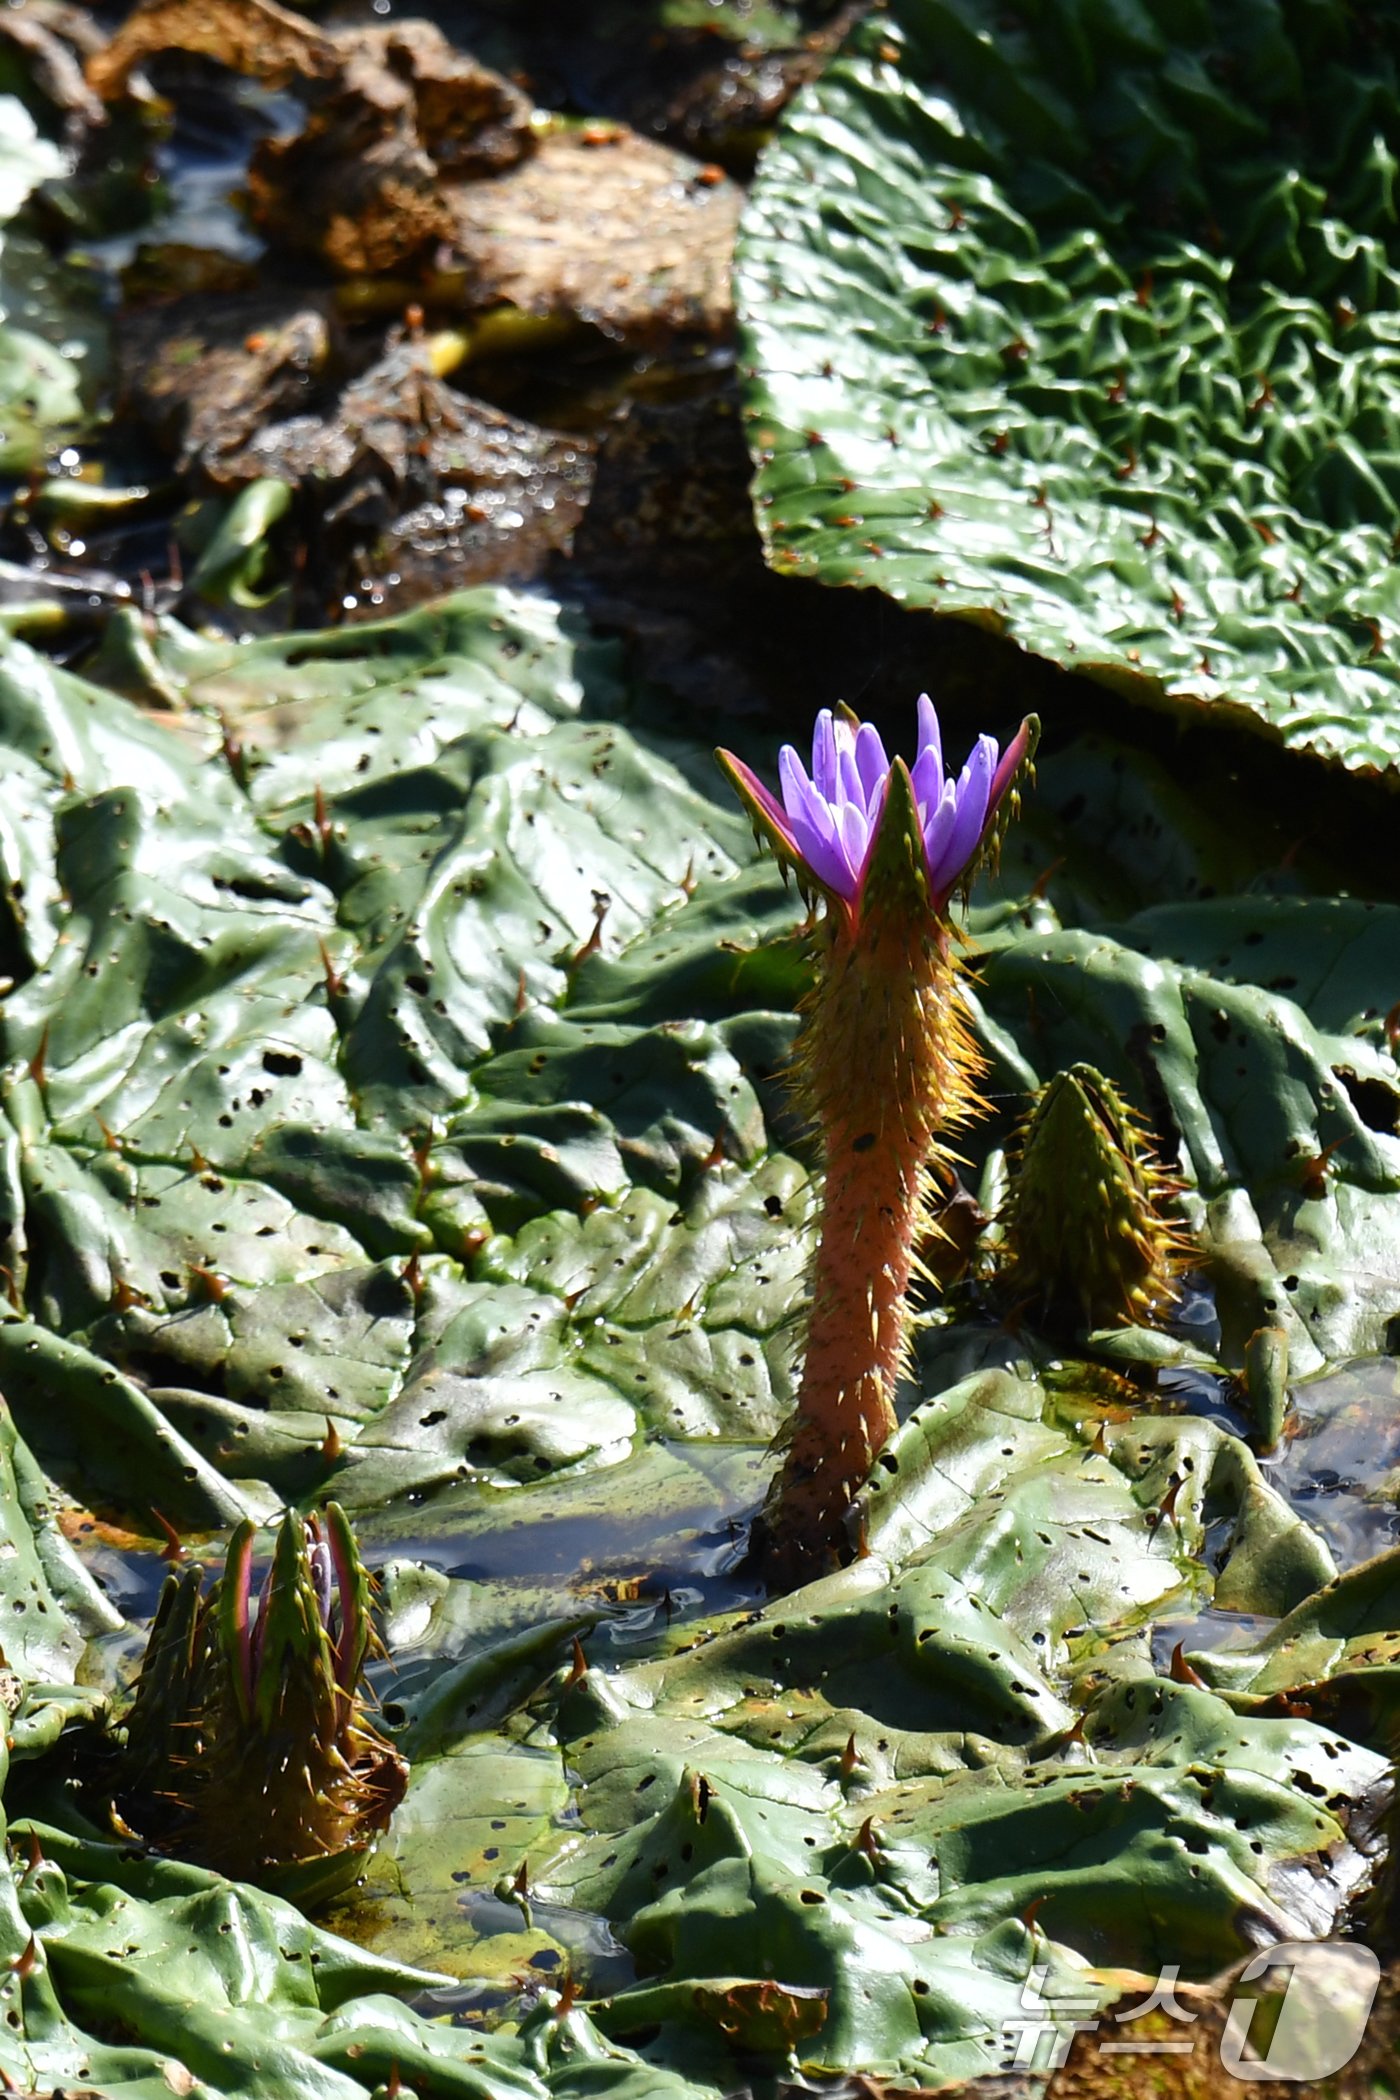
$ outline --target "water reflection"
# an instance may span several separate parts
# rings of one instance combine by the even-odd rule
[[[1400,1534],[1397,1490],[1400,1486],[1400,1364],[1387,1357],[1359,1359],[1296,1387],[1284,1441],[1278,1452],[1260,1460],[1266,1479],[1327,1542],[1342,1572],[1396,1544]]]

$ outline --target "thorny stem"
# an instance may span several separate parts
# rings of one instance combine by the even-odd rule
[[[901,758],[888,762],[879,735],[852,715],[818,715],[811,777],[791,746],[780,753],[781,805],[746,764],[724,750],[717,757],[762,836],[805,887],[823,892],[827,910],[817,930],[818,970],[795,1060],[797,1092],[821,1134],[824,1195],[805,1362],[787,1457],[753,1533],[752,1553],[773,1587],[792,1586],[852,1557],[852,1500],[895,1429],[894,1390],[909,1342],[908,1294],[935,1176],[948,1159],[941,1140],[980,1107],[974,1088],[981,1069],[961,991],[947,906],[978,864],[992,855],[1034,749],[1039,724],[1028,718],[1004,753],[983,735],[955,784],[944,773],[936,714],[925,695],[919,701],[919,753],[912,771]]]
[[[791,1445],[758,1527],[754,1548],[770,1580],[787,1587],[851,1556],[846,1519],[854,1496],[895,1427],[894,1389],[909,1343],[908,1292],[920,1237],[929,1227],[928,1202],[941,1151],[940,1134],[966,1120],[975,1106],[974,1083],[981,1065],[969,1034],[947,919],[868,895],[863,913],[832,912],[823,923],[825,951],[796,1061],[798,1091],[821,1131],[824,1198],[806,1354]]]

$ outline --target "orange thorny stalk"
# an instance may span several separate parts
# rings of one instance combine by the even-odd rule
[[[850,1556],[846,1519],[854,1496],[896,1425],[892,1395],[908,1344],[908,1290],[944,1136],[976,1113],[979,1064],[960,990],[949,902],[994,845],[1034,746],[1038,724],[1028,718],[1004,754],[983,735],[956,782],[944,776],[937,717],[926,695],[919,700],[919,751],[913,766],[887,760],[877,731],[847,713],[818,715],[811,779],[791,746],[780,753],[781,803],[728,751],[717,754],[761,836],[826,907],[816,929],[817,975],[793,1062],[796,1091],[820,1134],[824,1187],[804,1368],[787,1457],[755,1533],[755,1550],[772,1580],[786,1586]]]

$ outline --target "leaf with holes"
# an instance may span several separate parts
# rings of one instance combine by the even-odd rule
[[[614,657],[540,605],[487,590],[372,629],[229,649],[173,630],[162,637],[163,681],[187,701],[181,716],[146,716],[14,643],[0,677],[0,733],[13,783],[13,877],[0,942],[16,986],[4,1009],[4,1229],[16,1316],[0,1323],[0,1375],[43,1462],[63,1470],[81,1449],[94,1487],[180,1522],[214,1524],[327,1484],[355,1508],[476,1478],[505,1483],[626,1456],[641,1429],[768,1437],[785,1413],[808,1201],[803,1170],[771,1152],[760,1088],[791,1035],[792,955],[762,939],[793,924],[776,878],[753,870],[745,820],[690,784],[710,776],[704,750],[629,726]]]
[[[634,2100],[636,2058],[608,2047],[579,2011],[561,2036],[550,2004],[520,2036],[496,2038],[426,2020],[398,2003],[396,1995],[443,1979],[375,1957],[307,1923],[289,1904],[202,1871],[30,1823],[15,1833],[32,1864],[0,1885],[0,1933],[10,1974],[0,1991],[8,2009],[0,2035],[0,2069],[18,2085],[92,2082],[103,2090],[143,2095],[198,2090],[219,2099],[252,2090],[280,2099],[307,2094],[359,2100],[400,2080],[461,2100],[564,2100],[573,2089],[568,2066],[580,2054],[600,2061],[600,2074],[589,2087],[608,2100]],[[681,2081],[663,2079],[649,2088],[680,2100],[709,2100]]]
[[[1238,1715],[1220,1696],[1157,1676],[1149,1638],[1159,1618],[1210,1602],[1248,1614],[1298,1609],[1332,1570],[1321,1544],[1268,1487],[1244,1445],[1200,1417],[1144,1414],[1114,1424],[1083,1392],[1048,1392],[1027,1375],[992,1369],[922,1404],[899,1431],[861,1504],[866,1558],[764,1608],[679,1628],[652,1658],[619,1670],[574,1667],[558,1684],[551,1732],[578,1776],[581,1827],[542,1841],[528,1878],[542,1903],[603,1912],[638,1963],[644,1981],[607,2007],[608,2029],[624,2036],[657,2015],[702,2033],[745,1976],[825,1996],[826,2016],[802,2041],[803,2064],[956,2078],[997,2066],[1002,2026],[1015,2021],[1032,1962],[1051,1961],[1057,1998],[1071,1995],[1076,1960],[1153,1968],[1189,1944],[1203,1973],[1267,1935],[1324,1933],[1366,1870],[1363,1840],[1385,1785],[1386,1759],[1298,1716]]]

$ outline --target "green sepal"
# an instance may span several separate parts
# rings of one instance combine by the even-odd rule
[[[249,1588],[256,1526],[246,1518],[235,1529],[229,1545],[224,1575],[212,1594],[217,1645],[226,1663],[241,1721],[248,1721],[252,1708],[252,1678],[250,1656]]]
[[[371,1578],[358,1553],[349,1521],[340,1505],[332,1501],[325,1506],[322,1517],[334,1568],[342,1623],[335,1651],[335,1677],[342,1691],[353,1692],[373,1642]]]
[[[799,850],[782,806],[744,762],[725,749],[717,749],[715,756],[722,770],[741,801],[753,825],[756,840],[772,851],[785,878],[789,870],[793,872],[804,895],[808,897],[815,891],[831,902],[845,906],[848,900],[819,876]]]
[[[127,1718],[125,1758],[134,1784],[139,1785],[169,1758],[172,1744],[178,1744],[195,1724],[202,1621],[202,1573],[194,1566],[178,1574],[172,1571],[164,1582],[141,1667],[135,1699]]]
[[[931,897],[921,823],[910,771],[904,760],[897,756],[890,768],[886,795],[865,866],[859,902],[862,917],[872,911],[915,919],[929,914]]]
[[[295,1511],[287,1511],[278,1529],[271,1570],[261,1597],[257,1635],[258,1660],[252,1687],[252,1718],[262,1734],[269,1735],[277,1724],[289,1692],[310,1691],[313,1707],[320,1708],[324,1692],[334,1683],[334,1663],[330,1640],[322,1621],[308,1557],[304,1519]]]

